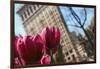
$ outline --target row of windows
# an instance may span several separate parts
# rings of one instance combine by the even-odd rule
[[[76,62],[77,61],[77,57],[76,57],[74,52],[73,54],[73,49],[70,49],[69,51],[65,53],[65,61],[68,62]]]
[[[40,23],[39,26],[37,22],[37,27],[33,26],[27,25],[27,29],[31,34],[33,31],[34,34],[39,32],[43,27],[44,29],[45,24],[46,25],[44,22]],[[33,23],[32,25],[34,25]]]
[[[70,48],[69,52],[64,53],[66,54],[67,57],[70,53],[73,53],[73,50],[71,49]]]
[[[55,17],[54,18],[51,18],[53,15],[50,16],[50,14],[48,14],[51,10],[46,8],[44,11],[41,12],[41,14],[38,15],[37,17],[39,17],[39,19],[38,20],[40,20],[42,18],[42,20],[40,21],[40,23],[43,22],[44,20],[46,21],[46,23],[54,23],[56,21],[60,19],[53,20]],[[45,19],[46,19],[46,20]],[[58,25],[57,26],[58,26]]]
[[[42,13],[41,11],[41,15],[40,13],[37,17],[39,18],[37,19],[33,19],[36,21],[33,22],[37,23],[36,20],[37,21],[42,24],[43,22],[44,24],[44,21],[47,21],[47,23],[51,22],[49,23],[56,23],[54,24],[58,26],[58,23],[60,28],[60,23],[55,22],[55,21],[59,20],[57,21],[61,20],[61,19],[58,15],[59,19],[56,19],[53,21],[53,18],[52,19],[50,18],[51,16],[48,15],[44,16],[45,13],[44,10]],[[45,20],[46,16],[47,16],[50,17]],[[46,10],[46,12],[50,12],[48,11]],[[56,12],[57,12],[57,11],[56,10]],[[44,12],[44,15],[43,13]],[[56,16],[57,18],[57,15]],[[55,18],[55,15],[54,17]],[[62,26],[61,25],[61,27],[62,27]]]
[[[29,28],[30,31],[35,30],[37,30],[35,32],[35,33],[39,31],[40,28],[44,25],[44,21],[46,20],[42,19],[39,19],[39,16],[38,18],[34,18],[34,20],[33,20],[26,25],[30,27]],[[35,28],[35,29],[32,29],[30,30],[31,26]],[[37,27],[34,27],[36,23]],[[37,28],[38,29],[36,29],[36,28]]]
[[[27,9],[23,11],[25,12],[22,14],[21,15],[22,20],[25,20],[28,16],[32,15],[30,14],[34,12],[41,6],[39,5],[29,5]]]
[[[27,9],[27,11],[29,15],[29,11]],[[42,17],[39,15],[40,18],[42,18],[44,17]],[[39,20],[41,19],[39,19],[37,19]],[[31,7],[30,6],[30,8],[31,8]],[[46,9],[46,11],[47,11],[47,10]],[[42,15],[43,15],[43,14],[42,13]],[[26,16],[26,15],[25,14],[25,16]],[[48,16],[49,16],[49,15],[48,14]],[[35,19],[34,18],[34,20],[35,20]],[[44,20],[45,19],[43,19],[43,20]],[[52,20],[52,19],[51,18],[51,20]],[[42,21],[40,21],[40,22],[41,22]]]

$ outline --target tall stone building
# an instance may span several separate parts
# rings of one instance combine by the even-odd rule
[[[75,45],[73,44],[69,35],[69,32],[64,20],[61,12],[59,6],[51,5],[40,5],[36,4],[30,5],[26,4],[20,8],[17,12],[22,19],[24,28],[27,34],[29,35],[33,35],[33,34],[35,35],[41,32],[43,28],[47,26],[52,26],[50,27],[54,26],[59,28],[61,32],[61,39],[60,43],[62,47],[62,51],[64,56],[64,59],[66,63],[73,62],[80,62],[80,57],[76,49],[75,50]]]

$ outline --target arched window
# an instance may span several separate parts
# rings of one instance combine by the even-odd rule
[[[27,9],[27,12],[29,16],[30,14],[29,9]]]
[[[32,14],[33,12],[32,6],[31,5],[29,8],[31,12]]]
[[[25,12],[24,13],[25,18],[27,18],[27,16]]]
[[[34,6],[34,10],[36,10],[36,6],[34,4],[33,8]]]

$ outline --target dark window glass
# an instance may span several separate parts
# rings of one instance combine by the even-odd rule
[[[72,53],[73,52],[71,48],[70,53]]]
[[[74,54],[72,55],[73,61],[76,61],[75,55]]]
[[[36,6],[32,6],[34,7],[34,10],[36,10]]]
[[[30,13],[28,9],[27,10],[28,15],[30,15]]]
[[[70,53],[66,52],[66,56],[70,55],[68,54]]]
[[[70,57],[68,57],[68,60],[70,60]]]
[[[32,27],[30,31],[33,32],[33,28]]]
[[[38,8],[40,5],[37,5]]]
[[[27,17],[27,16],[25,12],[24,13],[26,19]]]
[[[32,7],[30,5],[30,11],[33,13]]]

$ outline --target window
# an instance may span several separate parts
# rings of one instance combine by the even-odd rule
[[[36,6],[32,6],[34,7],[34,10],[36,10]]]
[[[73,61],[76,61],[75,55],[74,54],[72,55]]]
[[[73,52],[72,49],[68,52],[72,53]]]
[[[66,56],[70,55],[68,54],[70,53],[66,52]]]
[[[37,5],[37,7],[40,7],[40,5]]]
[[[28,15],[30,15],[30,13],[28,9],[27,10]]]
[[[33,29],[32,27],[30,31],[31,31],[32,33]]]
[[[24,13],[26,19],[27,17],[27,16],[25,12]]]
[[[29,8],[32,13],[33,13],[32,7],[30,6]]]
[[[68,61],[69,60],[72,58],[68,57]]]
[[[68,47],[69,50],[73,48],[70,46],[72,45],[68,44],[67,43]]]

